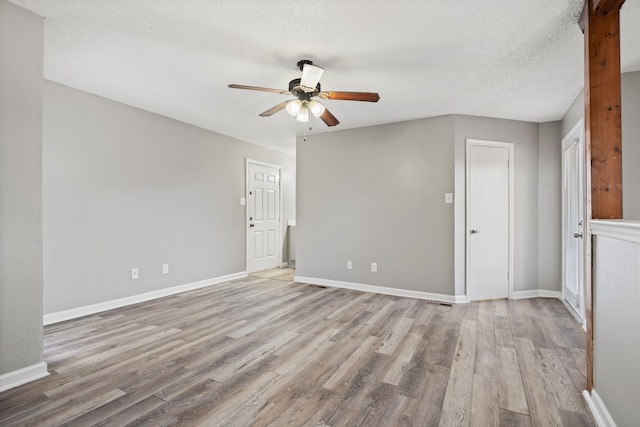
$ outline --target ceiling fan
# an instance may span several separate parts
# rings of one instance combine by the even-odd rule
[[[325,69],[313,64],[311,60],[300,60],[297,64],[302,73],[301,78],[297,78],[290,81],[288,90],[283,90],[252,86],[233,84],[227,86],[231,88],[270,92],[285,95],[292,95],[296,98],[281,103],[259,114],[259,116],[266,117],[285,109],[300,122],[309,122],[309,112],[319,118],[328,126],[336,126],[340,121],[323,105],[318,101],[311,98],[318,97],[325,100],[343,100],[356,101],[377,102],[380,98],[379,94],[374,92],[344,92],[322,91],[319,81]]]

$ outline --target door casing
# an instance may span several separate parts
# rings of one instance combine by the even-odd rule
[[[508,298],[513,298],[514,272],[514,144],[510,142],[504,142],[466,138],[466,220],[465,234],[466,258],[466,269],[465,274],[466,296],[467,302],[471,302],[471,297],[470,286],[471,282],[470,271],[470,232],[471,228],[470,219],[470,150],[471,146],[489,147],[496,147],[508,149],[508,158],[509,166],[508,170],[509,188],[509,195],[508,232],[509,236],[508,243]]]
[[[585,267],[585,247],[584,240],[587,236],[586,204],[585,165],[585,154],[584,119],[580,119],[567,135],[562,139],[562,176],[563,180],[562,193],[562,301],[566,305],[570,312],[582,325],[586,330]],[[566,298],[567,278],[567,238],[573,231],[568,229],[567,223],[568,219],[568,206],[567,179],[568,179],[566,167],[565,151],[578,140],[580,157],[583,159],[579,164],[579,187],[582,191],[578,196],[582,204],[581,209],[581,214],[579,220],[582,221],[582,232],[583,236],[581,242],[578,246],[578,251],[577,258],[579,261],[578,272],[581,300],[581,310],[577,313],[575,308],[568,303]]]

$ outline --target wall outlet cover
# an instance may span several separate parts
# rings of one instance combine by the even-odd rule
[[[445,202],[446,204],[450,204],[453,203],[453,193],[445,193]]]
[[[138,279],[139,277],[139,269],[137,268],[133,268],[131,271],[131,279],[134,280]]]

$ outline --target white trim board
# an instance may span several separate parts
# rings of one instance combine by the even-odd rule
[[[245,271],[191,283],[168,288],[146,293],[104,302],[44,315],[42,324],[47,325],[77,318],[109,310],[156,299],[188,291],[218,284],[232,280],[247,277],[248,273]]]
[[[302,283],[332,287],[387,295],[414,298],[451,304],[463,303],[467,303],[467,299],[466,295],[455,296],[400,289],[363,284],[325,279],[308,277],[294,276],[294,281],[298,283]]]
[[[591,229],[591,233],[595,235],[628,241],[636,243],[640,243],[640,221],[608,220],[592,220],[589,222]]]
[[[13,388],[44,377],[48,376],[47,365],[44,361],[36,364],[23,368],[1,375],[0,376],[0,392]]]
[[[582,393],[585,400],[588,408],[592,415],[592,416],[598,427],[617,427],[613,419],[607,409],[604,403],[599,396],[595,389],[593,389],[590,394],[586,389]]]
[[[520,291],[513,291],[511,299],[515,300],[519,299],[536,298],[540,297],[545,298],[554,298],[561,299],[561,292],[557,291],[551,291],[539,289],[534,290]]]

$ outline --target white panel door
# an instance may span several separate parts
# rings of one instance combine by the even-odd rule
[[[468,143],[467,157],[467,240],[468,256],[467,265],[468,271],[467,282],[470,300],[479,300],[505,298],[509,297],[510,237],[510,151],[508,146]]]
[[[280,242],[280,168],[263,164],[247,161],[247,182],[248,186],[247,203],[247,272],[253,272],[277,267],[281,264]]]
[[[584,299],[584,223],[585,219],[584,206],[584,139],[582,135],[582,121],[563,141],[563,173],[563,209],[564,213],[563,224],[564,267],[563,282],[563,298],[573,311],[577,318],[584,323],[585,316]]]

